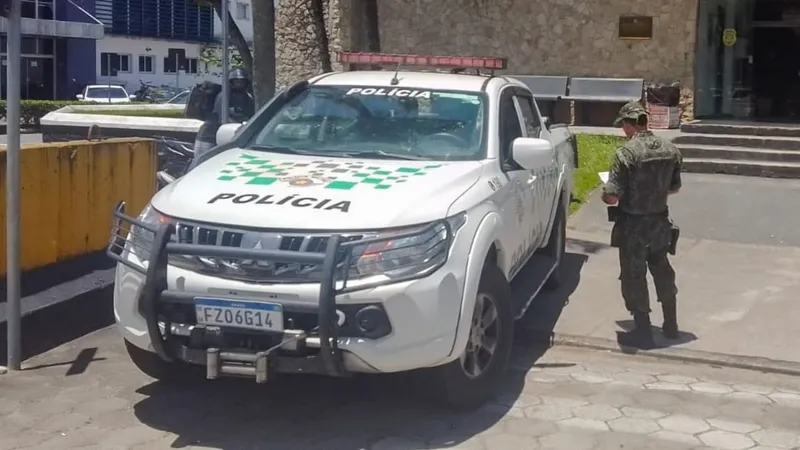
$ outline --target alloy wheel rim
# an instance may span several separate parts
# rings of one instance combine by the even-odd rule
[[[467,346],[460,359],[462,369],[468,378],[475,379],[484,374],[494,359],[498,345],[500,333],[496,301],[489,295],[485,293],[479,293],[477,297],[468,339]]]

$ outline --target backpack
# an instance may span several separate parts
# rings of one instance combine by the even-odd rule
[[[204,121],[208,119],[213,112],[216,97],[221,92],[222,88],[221,84],[209,81],[205,81],[195,85],[191,90],[186,105],[184,113],[185,117]]]

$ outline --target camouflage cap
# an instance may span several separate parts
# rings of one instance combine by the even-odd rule
[[[636,101],[632,101],[627,103],[621,108],[615,121],[613,122],[615,127],[621,126],[622,120],[627,119],[637,120],[643,115],[647,115],[646,109],[642,106],[640,102]]]

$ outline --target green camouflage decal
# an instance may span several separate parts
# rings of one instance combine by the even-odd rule
[[[276,182],[285,182],[294,186],[324,185],[325,189],[349,190],[359,185],[376,189],[388,189],[397,184],[404,183],[415,177],[428,175],[431,170],[441,167],[441,164],[431,164],[419,168],[411,167],[387,167],[359,162],[327,160],[323,161],[297,162],[281,160],[271,160],[248,154],[243,154],[235,161],[228,162],[221,171],[217,179],[221,181],[236,181],[251,185],[270,185]]]

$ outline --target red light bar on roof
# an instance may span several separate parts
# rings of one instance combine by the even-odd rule
[[[474,68],[479,69],[502,70],[507,68],[507,58],[479,57],[443,56],[400,54],[368,53],[352,52],[337,52],[337,61],[342,63],[357,64],[370,64],[420,66],[457,68]]]

